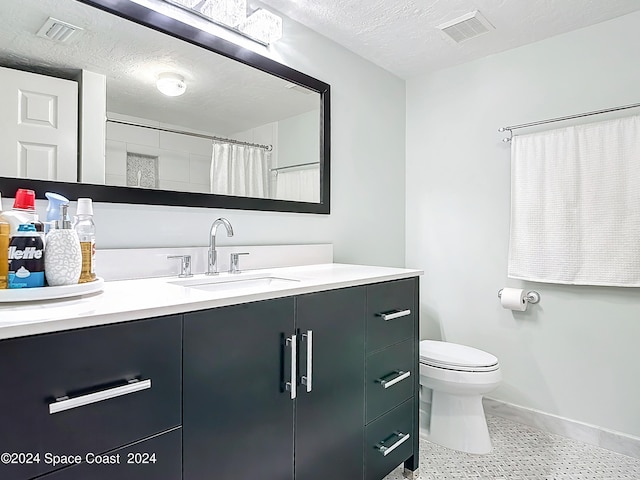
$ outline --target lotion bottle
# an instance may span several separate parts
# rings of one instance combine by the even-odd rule
[[[97,278],[95,271],[95,225],[93,221],[93,215],[92,200],[89,198],[78,198],[76,217],[73,227],[77,233],[79,238],[82,252],[82,270],[79,283],[84,283],[93,281]]]
[[[62,204],[60,207],[60,218],[56,220],[56,224],[54,228],[50,229],[46,237],[45,276],[49,286],[60,286],[78,284],[82,268],[82,255],[79,238],[75,230],[71,228],[71,223],[67,215],[68,204]]]

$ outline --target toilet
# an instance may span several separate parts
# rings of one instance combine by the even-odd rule
[[[501,372],[497,358],[489,353],[464,345],[440,341],[422,340],[420,344],[420,435],[433,443],[464,452],[476,454],[488,454],[492,448],[482,403],[483,396],[497,387],[501,380]]]

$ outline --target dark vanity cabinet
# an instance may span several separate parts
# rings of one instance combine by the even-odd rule
[[[15,461],[0,463],[1,480],[96,480],[119,479],[188,480],[252,478],[263,480],[306,480],[351,479],[381,480],[402,461],[409,470],[417,469],[418,307],[418,279],[411,278],[233,305],[177,315],[4,340],[0,341],[0,452],[15,455]],[[82,456],[79,466],[64,462],[54,466],[44,455]]]
[[[11,454],[0,465],[0,478],[4,480],[24,480],[67,466],[52,478],[56,480],[82,478],[81,472],[94,471],[91,465],[71,466],[66,461],[54,466],[54,456],[74,456],[99,455],[126,447],[181,426],[182,315],[172,316],[6,340],[0,341],[0,383],[2,390],[0,397],[0,453]],[[181,452],[179,429],[156,456],[158,468],[167,472],[179,472]],[[129,472],[131,464],[119,465],[120,472]],[[104,466],[104,474],[117,472],[111,466]],[[92,474],[88,478],[104,478]],[[117,475],[120,479],[134,477]]]
[[[365,286],[252,303],[186,314],[184,330],[184,480],[214,478],[222,480],[240,478],[322,480],[329,478],[362,478],[363,462],[362,458],[364,401],[364,326]]]

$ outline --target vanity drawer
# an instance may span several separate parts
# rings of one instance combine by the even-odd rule
[[[146,320],[0,341],[0,385],[4,386],[0,401],[1,451],[76,455],[105,452],[181,424],[181,402],[182,316],[172,316]],[[21,465],[0,465],[0,477],[4,480],[23,479],[52,470],[51,466],[41,462]],[[66,396],[69,400],[57,401]]]
[[[415,306],[415,293],[416,283],[415,279],[407,279],[376,284],[368,286],[367,293],[366,350],[370,352],[377,350],[414,336]]]
[[[367,358],[366,365],[366,422],[368,423],[408,399],[414,396],[414,390],[416,370],[414,355],[414,340],[409,339],[371,355]]]
[[[178,428],[168,432],[108,453],[99,457],[105,463],[97,463],[95,457],[90,457],[91,464],[85,463],[63,469],[41,477],[42,480],[139,480],[143,479],[164,480],[180,480],[182,476],[182,429]]]
[[[414,400],[410,399],[393,410],[367,426],[365,436],[365,480],[379,480],[383,478],[401,463],[413,455],[414,435]]]

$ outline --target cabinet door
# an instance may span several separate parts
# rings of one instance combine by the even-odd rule
[[[299,363],[299,382],[296,412],[295,469],[297,480],[358,479],[363,477],[364,370],[365,326],[365,287],[357,287],[299,296],[296,300],[296,311],[297,331],[300,336]],[[308,363],[309,342],[308,331],[312,337],[311,364]],[[311,387],[309,392],[306,380],[311,373]]]
[[[287,480],[293,478],[293,402],[285,388],[285,382],[289,381],[291,350],[285,339],[294,333],[294,298],[284,298],[214,309],[185,315],[184,340],[183,426],[184,430],[184,480],[255,478],[263,480]]]
[[[180,480],[182,471],[181,452],[181,429],[178,428],[135,444],[101,455],[90,455],[86,457],[89,462],[63,469],[43,477],[42,480],[139,480],[143,479],[164,480]]]

